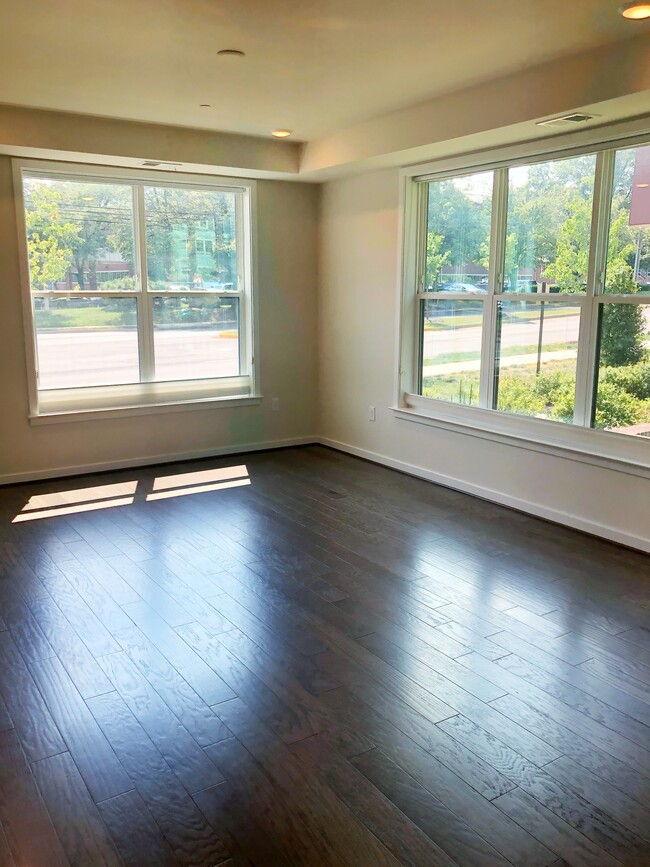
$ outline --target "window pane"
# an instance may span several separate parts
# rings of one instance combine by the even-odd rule
[[[501,411],[571,423],[573,419],[580,312],[580,307],[556,304],[540,301],[512,301],[498,300],[498,312],[494,407]]]
[[[144,191],[149,289],[156,292],[174,290],[214,290],[225,291],[238,289],[236,218],[236,194],[229,192],[181,189],[164,187],[146,187]]]
[[[510,168],[508,174],[508,198],[504,284],[504,292],[540,293],[547,292],[576,293],[585,291],[588,268],[595,169],[595,154],[535,165]]]
[[[471,292],[482,294],[487,292],[488,277],[493,179],[492,171],[469,176],[428,183],[428,214],[426,268],[425,285],[428,291]]]
[[[467,301],[422,299],[421,304],[421,392],[423,396],[476,406],[479,396],[480,364],[483,311],[483,302],[479,300]]]
[[[127,185],[93,183],[25,177],[24,187],[30,281],[32,291],[118,291],[134,289],[134,240],[131,187]]]
[[[235,297],[224,297],[190,295],[169,297],[159,296],[153,298],[154,343],[156,380],[177,380],[236,376],[240,375],[239,352],[240,337],[239,318],[239,299]]]
[[[38,385],[39,389],[48,389],[133,383],[139,381],[139,364],[136,299],[132,297],[117,298],[111,297],[69,295],[61,297],[34,297],[34,317],[37,341]]]
[[[621,150],[616,153],[610,220],[605,292],[615,294],[650,293],[650,146]]]
[[[650,437],[650,304],[611,303],[602,305],[600,314],[599,335],[599,361],[594,426],[627,434]]]

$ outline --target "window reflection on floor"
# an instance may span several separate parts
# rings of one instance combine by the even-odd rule
[[[69,490],[63,490],[32,496],[17,515],[12,519],[12,523],[18,523],[87,512],[115,507],[132,505],[137,499],[147,502],[250,485],[251,481],[245,464],[228,467],[155,477],[150,492],[143,490],[144,482],[130,481]]]

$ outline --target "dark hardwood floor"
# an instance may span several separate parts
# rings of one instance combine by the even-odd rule
[[[3,488],[0,492],[0,860],[7,867],[210,865],[468,866],[650,865],[650,557],[316,446]]]

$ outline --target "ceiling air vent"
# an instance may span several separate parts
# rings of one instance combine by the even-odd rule
[[[539,122],[535,125],[546,127],[566,127],[581,124],[593,119],[594,116],[583,113],[576,112],[559,117]]]

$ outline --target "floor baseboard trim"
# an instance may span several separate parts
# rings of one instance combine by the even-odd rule
[[[153,465],[178,462],[197,459],[222,456],[291,447],[319,443],[317,436],[304,436],[284,439],[217,447],[186,452],[170,453],[88,464],[61,467],[10,474],[0,475],[0,486],[4,485],[89,474]]]
[[[595,536],[650,554],[650,540],[623,532],[613,527],[588,520],[572,514],[553,509],[491,489],[440,473],[342,442],[319,436],[318,442],[323,445],[431,482],[501,505]]]

